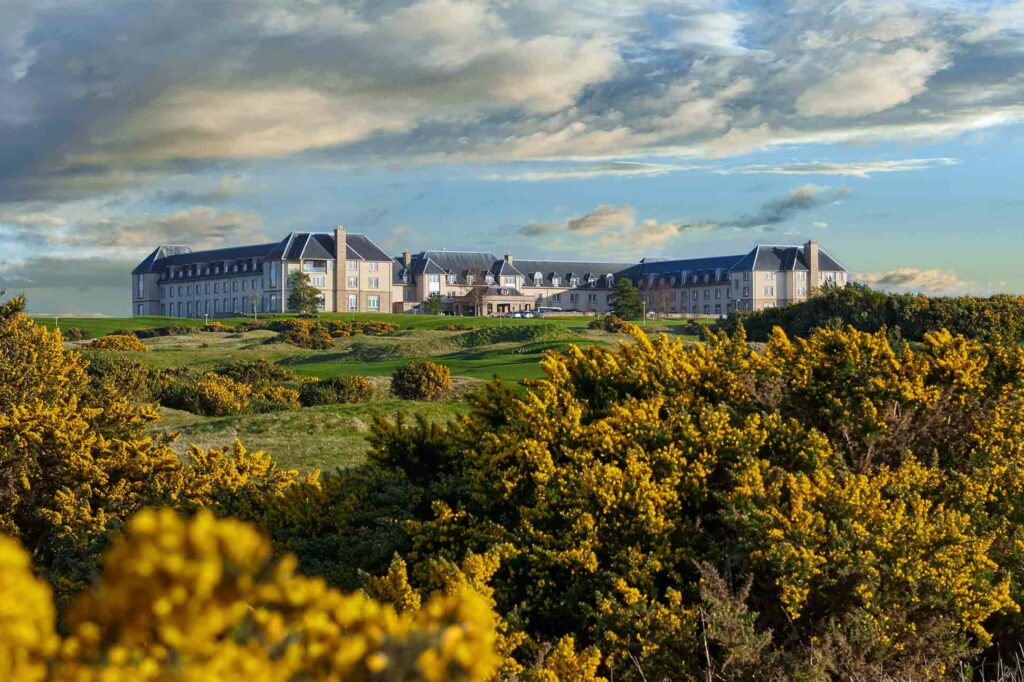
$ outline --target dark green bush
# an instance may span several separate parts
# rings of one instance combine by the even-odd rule
[[[311,406],[368,402],[373,397],[374,389],[373,385],[366,377],[354,376],[340,376],[302,384],[299,389],[299,400],[303,406]]]
[[[249,384],[255,387],[278,383],[294,381],[296,377],[294,373],[281,366],[264,359],[242,360],[224,364],[217,366],[214,371],[218,374],[228,377],[238,382]]]
[[[968,297],[940,297],[932,298],[917,294],[887,294],[859,284],[851,284],[845,287],[824,287],[819,293],[803,303],[760,311],[733,313],[718,326],[731,334],[742,323],[751,341],[766,341],[775,326],[792,336],[807,337],[815,328],[851,326],[860,331],[873,332],[888,329],[892,339],[900,338],[916,342],[923,340],[925,333],[946,329],[953,333],[984,341],[1019,340],[1024,336],[1024,297],[999,295],[988,298]]]
[[[69,341],[79,341],[91,339],[93,335],[89,332],[79,328],[71,327],[70,328],[62,329],[62,335],[64,340]]]
[[[97,392],[105,392],[121,394],[136,402],[149,402],[157,399],[160,392],[160,374],[147,365],[129,357],[114,353],[103,353],[91,356],[86,370],[89,380],[91,390]]]

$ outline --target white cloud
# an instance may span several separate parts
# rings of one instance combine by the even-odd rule
[[[664,175],[670,173],[703,169],[705,166],[622,161],[611,161],[611,162],[565,168],[492,174],[485,177],[486,180],[505,181],[540,182],[559,180],[586,179],[609,176],[618,177],[647,177]]]
[[[914,97],[924,92],[929,77],[952,64],[947,46],[936,40],[927,40],[914,47],[903,48],[891,53],[871,52],[851,55],[847,62],[838,64],[837,71],[803,92],[796,100],[796,110],[803,117],[852,117],[882,112],[908,102]]]
[[[880,173],[911,172],[955,165],[959,163],[959,159],[942,157],[938,158],[926,158],[856,162],[839,162],[821,161],[799,162],[784,164],[755,164],[717,170],[715,172],[721,174],[739,173],[744,174],[820,175],[850,176],[868,178],[871,174]]]
[[[937,269],[919,269],[908,267],[902,267],[887,272],[877,273],[854,273],[853,279],[871,286],[890,291],[946,295],[964,293],[970,289],[972,283],[961,280],[956,273]]]

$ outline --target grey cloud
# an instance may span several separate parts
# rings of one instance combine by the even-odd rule
[[[809,162],[771,165],[755,164],[717,170],[715,172],[719,174],[770,174],[793,175],[826,175],[847,176],[867,178],[876,173],[910,172],[957,165],[960,159],[944,157],[939,158],[926,158],[854,162],[813,161]]]
[[[80,314],[85,311],[110,315],[126,315],[130,313],[130,273],[136,262],[114,259],[80,259],[48,257],[43,256],[14,261],[0,261],[0,290],[6,290],[7,295],[25,294],[29,311],[33,314]]]
[[[895,291],[934,294],[944,294],[963,293],[971,288],[971,283],[961,280],[956,273],[937,269],[920,269],[908,267],[904,267],[881,273],[857,273],[852,276],[854,280],[886,290]]]
[[[1012,78],[1024,70],[1024,54],[1005,45],[1020,34],[1020,16],[1009,10],[978,11],[960,4],[917,0],[897,3],[789,2],[783,12],[743,11],[709,0],[678,2],[572,3],[564,0],[487,3],[429,0],[369,3],[282,3],[266,0],[188,3],[94,0],[68,5],[50,0],[0,4],[0,148],[0,199],[96,197],[121,188],[158,183],[169,170],[301,155],[338,160],[379,162],[536,159],[591,159],[595,166],[515,179],[659,174],[657,167],[601,165],[643,156],[722,157],[779,145],[933,139],[1024,120],[1024,84]],[[216,202],[220,195],[174,189],[164,199],[180,203]]]
[[[785,197],[763,203],[759,210],[751,214],[746,214],[731,220],[720,223],[721,227],[757,228],[775,225],[784,222],[799,213],[830,203],[837,201],[850,192],[846,187],[833,190],[808,184],[795,189]]]
[[[245,180],[242,176],[234,175],[225,175],[220,178],[215,186],[205,190],[190,190],[186,189],[172,190],[161,190],[154,194],[154,199],[167,203],[178,204],[186,204],[190,205],[216,203],[243,195],[246,191]]]
[[[40,223],[5,227],[0,220],[0,234],[17,243],[33,246],[44,245],[100,251],[144,251],[152,249],[156,244],[181,244],[199,248],[213,248],[258,242],[267,240],[261,218],[255,213],[232,211],[220,211],[207,207],[193,207],[172,214],[68,223]]]

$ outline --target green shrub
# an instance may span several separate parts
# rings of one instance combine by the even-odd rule
[[[473,329],[473,327],[464,324],[456,323],[448,323],[438,328],[442,331],[457,332],[465,331],[469,331]]]
[[[372,399],[374,392],[373,384],[366,377],[354,376],[340,376],[302,384],[299,390],[299,399],[303,406],[311,406],[367,402]]]
[[[166,326],[154,328],[146,328],[128,331],[122,333],[133,335],[140,339],[161,337],[178,336],[198,333],[198,328],[189,326]]]
[[[388,321],[365,320],[346,321],[342,320],[330,320],[322,323],[333,337],[344,337],[361,334],[369,336],[388,336],[393,335],[399,331],[399,325]]]
[[[303,318],[292,318],[281,320],[276,320],[270,325],[270,329],[278,331],[278,335],[274,341],[288,343],[303,348],[321,350],[333,347],[334,343],[328,330],[321,324],[315,320]]]
[[[446,366],[427,361],[415,361],[397,368],[392,373],[391,390],[393,394],[400,398],[414,400],[437,400],[446,397],[452,386],[450,369]]]
[[[1021,340],[1024,336],[1024,296],[997,295],[989,298],[969,297],[928,297],[918,294],[887,294],[856,283],[844,287],[826,286],[806,301],[793,305],[754,312],[734,312],[718,326],[731,334],[742,324],[750,340],[766,342],[776,326],[791,336],[807,337],[816,328],[851,326],[860,331],[871,332],[887,330],[891,338],[919,342],[929,333],[945,329],[953,333],[984,341]]]
[[[272,384],[294,381],[296,377],[294,373],[279,365],[263,359],[255,360],[242,360],[220,365],[215,368],[216,373],[230,378],[237,382],[244,383],[257,387]]]
[[[147,365],[130,357],[109,353],[103,353],[91,357],[86,368],[91,390],[95,392],[107,392],[123,395],[133,402],[149,402],[157,399],[160,391],[160,375]]]
[[[255,413],[261,413],[294,409],[298,409],[302,406],[299,397],[299,391],[288,387],[276,385],[263,385],[254,389],[251,397],[250,410]]]
[[[148,352],[148,347],[144,344],[134,335],[108,335],[99,338],[91,342],[87,347],[88,350],[113,351],[140,352]]]
[[[248,332],[268,328],[268,323],[263,320],[247,320],[240,323],[234,328],[240,332]]]
[[[613,333],[618,333],[627,331],[628,323],[613,313],[591,320],[588,324],[588,329],[599,329]]]
[[[253,391],[251,386],[214,373],[207,373],[196,376],[185,370],[172,370],[163,372],[161,379],[160,403],[164,406],[179,409],[206,416],[222,416],[240,414],[248,409]]]
[[[80,341],[87,340],[92,338],[92,334],[88,331],[73,327],[72,327],[61,330],[63,339],[67,341]]]

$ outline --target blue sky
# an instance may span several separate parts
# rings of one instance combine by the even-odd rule
[[[329,230],[338,222],[392,249],[475,248],[532,257],[678,257],[745,252],[755,243],[799,243],[814,237],[863,281],[887,289],[942,294],[1024,292],[1024,269],[1017,264],[1024,224],[1024,3],[939,0],[722,2],[715,0],[591,0],[242,1],[0,0],[0,288],[25,293],[38,313],[127,314],[129,269],[158,243],[182,243],[201,248],[278,239],[290,230]]]

